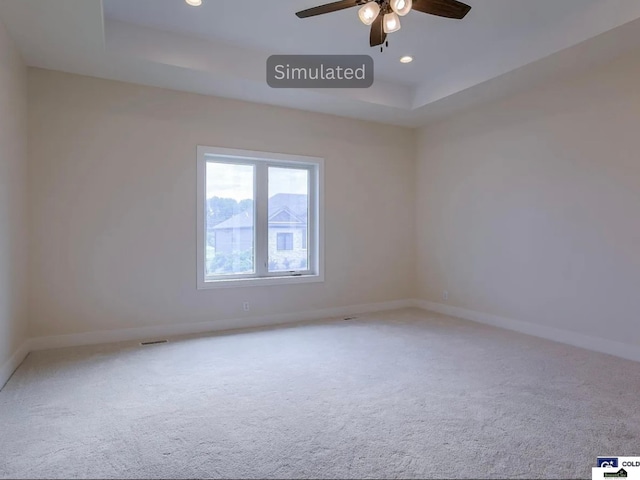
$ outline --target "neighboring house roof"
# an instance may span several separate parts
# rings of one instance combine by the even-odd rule
[[[308,210],[307,195],[303,194],[277,194],[269,199],[269,210],[271,214],[269,222],[275,224],[285,224],[294,226],[307,223]],[[252,207],[212,227],[213,230],[230,229],[249,228],[253,228],[253,209]]]
[[[306,222],[308,211],[308,196],[305,194],[277,194],[269,199],[269,211],[274,213],[270,216],[272,216],[285,207],[296,216],[303,221]]]
[[[284,207],[271,214],[268,220],[270,224],[282,224],[286,225],[299,224],[306,224],[306,220],[304,220],[295,215],[288,207]]]
[[[249,228],[253,227],[254,222],[253,217],[253,209],[251,208],[243,212],[242,212],[218,224],[213,227],[214,230],[224,229],[228,229]]]

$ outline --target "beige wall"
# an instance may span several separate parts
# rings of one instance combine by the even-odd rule
[[[510,318],[640,345],[640,58],[637,53],[584,76],[549,85],[529,93],[469,111],[419,132],[417,215],[418,288],[422,299],[443,303],[442,290],[449,290],[451,305]]]
[[[30,270],[31,334],[36,336],[269,315],[414,297],[443,303],[442,290],[450,291],[448,304],[500,316],[640,345],[640,216],[640,57],[625,57],[586,76],[554,83],[524,94],[462,113],[418,131],[418,151],[414,149],[415,131],[347,119],[34,69],[29,70],[30,194]],[[197,291],[195,268],[195,145],[199,144],[326,157],[326,283],[319,284]],[[242,312],[242,301],[251,301],[252,312]]]
[[[27,329],[26,306],[26,284],[27,262],[26,252],[27,238],[27,128],[26,69],[16,49],[0,21],[0,368],[14,354],[26,339]]]
[[[35,69],[29,69],[29,94],[31,250],[30,291],[32,335],[36,336],[277,314],[409,298],[414,294],[414,203],[415,131],[329,116]],[[197,144],[325,157],[326,255],[325,283],[316,284],[196,291],[196,211],[195,200],[196,148]],[[251,301],[251,313],[242,312],[242,301]]]

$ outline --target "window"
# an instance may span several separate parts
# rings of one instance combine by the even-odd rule
[[[280,251],[288,250],[293,250],[293,233],[277,233],[277,250]]]
[[[321,206],[323,173],[323,160],[318,158],[244,151],[198,146],[198,229],[197,252],[198,288],[210,288],[226,286],[261,285],[322,281],[323,240],[323,214]]]

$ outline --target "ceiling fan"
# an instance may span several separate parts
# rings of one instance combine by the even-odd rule
[[[359,12],[359,19],[366,25],[371,25],[370,46],[373,47],[385,44],[387,35],[401,29],[399,16],[407,15],[412,9],[423,13],[461,20],[471,10],[470,6],[455,0],[341,0],[335,2],[307,9],[296,13],[299,18],[306,18],[333,12],[361,5]]]

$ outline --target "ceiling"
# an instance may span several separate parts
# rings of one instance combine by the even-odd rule
[[[640,45],[640,2],[633,0],[466,0],[473,8],[464,20],[451,20],[413,12],[402,18],[402,30],[389,36],[389,48],[384,51],[368,47],[368,29],[358,21],[356,8],[307,19],[297,19],[294,12],[326,2],[319,0],[203,0],[202,7],[190,7],[180,0],[0,0],[0,15],[28,65],[169,88],[409,126],[419,126],[461,108],[525,89],[544,79],[576,71],[599,62],[603,62]],[[375,84],[369,89],[285,90],[268,88],[265,79],[266,57],[275,54],[370,54],[375,62]],[[401,64],[398,59],[404,55],[414,56],[414,63]]]

